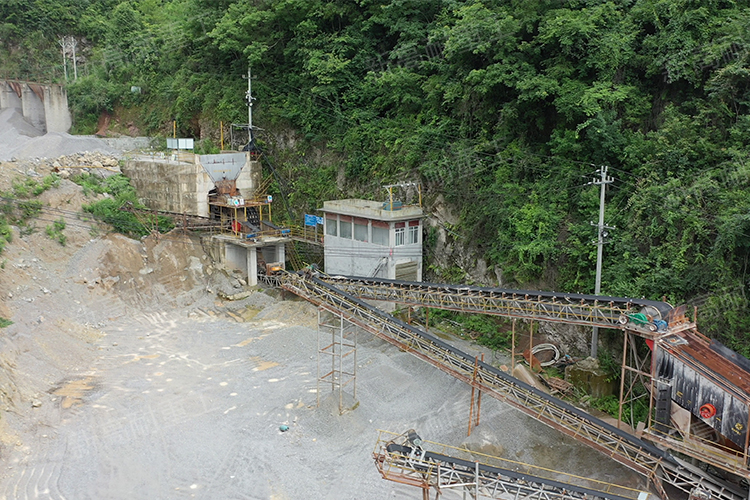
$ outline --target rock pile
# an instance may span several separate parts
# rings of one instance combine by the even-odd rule
[[[90,152],[87,151],[59,157],[50,165],[55,168],[76,167],[86,167],[101,168],[105,167],[112,168],[119,168],[119,162],[117,156],[100,152]]]

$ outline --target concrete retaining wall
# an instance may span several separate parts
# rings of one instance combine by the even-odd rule
[[[139,197],[146,206],[152,209],[203,216],[209,216],[208,195],[209,191],[214,188],[214,183],[200,164],[173,160],[169,157],[159,158],[144,157],[126,161],[122,169],[123,174],[129,177]],[[247,162],[237,181],[244,197],[252,196],[260,178],[261,167],[259,162]]]
[[[34,127],[43,132],[55,132],[68,133],[72,124],[72,120],[68,106],[67,93],[65,87],[58,85],[43,85],[30,82],[10,81],[0,80],[0,109],[15,108],[21,110],[22,114]]]
[[[46,132],[54,132],[67,133],[70,129],[72,125],[72,120],[68,105],[67,92],[65,87],[58,85],[44,86],[44,110],[46,122]]]
[[[122,168],[123,174],[129,177],[141,201],[151,209],[168,211],[193,215],[208,216],[209,212],[208,203],[208,191],[213,188],[213,183],[207,174],[200,165],[163,159],[138,159],[125,162]]]

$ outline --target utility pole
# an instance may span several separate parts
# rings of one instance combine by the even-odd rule
[[[67,42],[66,37],[62,37],[59,41],[58,39],[58,44],[61,46],[64,66],[64,74],[65,79],[66,83],[68,79],[67,66]]]
[[[597,170],[601,177],[588,183],[601,186],[600,199],[599,221],[598,224],[591,223],[591,225],[596,225],[598,229],[597,248],[596,278],[595,285],[595,295],[599,295],[601,290],[601,275],[602,269],[603,247],[605,243],[605,239],[608,235],[607,231],[616,228],[604,225],[604,214],[606,185],[613,182],[614,178],[608,176],[608,167],[604,166]],[[598,327],[594,325],[592,334],[591,353],[591,358],[597,358],[598,336]]]
[[[69,38],[69,42],[72,49],[73,64],[74,70],[74,81],[77,81],[77,62],[76,55],[77,41],[78,40],[71,36]]]
[[[74,36],[62,36],[58,42],[62,49],[65,81],[67,82],[68,79],[67,62],[68,55],[72,53],[74,76],[74,80],[77,80],[77,60],[76,56],[77,40]]]
[[[252,136],[252,110],[253,102],[256,98],[252,97],[251,72],[251,68],[252,67],[248,66],[248,72],[247,76],[248,84],[248,89],[245,96],[248,107],[248,144],[252,142],[253,137]]]

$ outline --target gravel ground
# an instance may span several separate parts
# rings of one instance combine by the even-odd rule
[[[14,108],[0,109],[0,161],[52,158],[83,152],[98,152],[110,155],[115,155],[138,148],[147,148],[150,144],[150,139],[142,137],[101,138],[94,136],[75,136],[70,134],[53,132],[45,134],[29,123],[23,116],[20,110]]]
[[[644,484],[639,476],[499,401],[484,396],[480,424],[467,439],[470,387],[366,333],[359,335],[356,408],[340,416],[337,396],[325,388],[317,407],[317,313],[312,306],[300,300],[280,300],[278,291],[258,291],[240,302],[220,301],[216,293],[233,294],[242,288],[237,278],[216,268],[203,253],[200,241],[169,235],[138,241],[115,235],[93,236],[91,226],[72,215],[87,200],[77,186],[64,181],[59,189],[44,194],[45,211],[38,222],[41,228],[66,210],[68,244],[62,247],[38,230],[27,235],[15,230],[12,242],[0,256],[0,315],[15,322],[0,333],[0,499],[267,499],[280,500],[421,498],[418,489],[382,480],[371,458],[380,429],[400,433],[414,427],[425,440],[477,449],[506,458],[633,487]],[[89,138],[45,139],[7,110],[0,112],[0,158],[7,157],[10,145],[33,144],[34,156],[54,158],[68,153],[71,140],[79,152]],[[51,166],[20,161],[0,164],[0,187],[32,167],[38,176]],[[478,353],[477,347],[455,339],[463,351]]]
[[[210,309],[194,308],[129,315],[102,327],[95,358],[56,383],[35,410],[45,414],[46,425],[34,426],[6,462],[3,498],[81,498],[143,499],[194,498],[327,499],[419,498],[419,490],[382,480],[370,458],[380,429],[401,432],[414,427],[425,439],[455,445],[465,444],[470,392],[468,386],[379,340],[362,332],[358,349],[357,408],[339,416],[337,394],[323,387],[323,403],[317,407],[317,331],[282,320],[294,309],[305,318],[315,318],[314,308],[302,302],[268,306],[248,322],[236,322]],[[574,471],[580,475],[633,485],[639,481],[632,473],[498,401],[485,397],[482,404],[482,420],[470,441],[498,445],[506,458]],[[289,432],[279,432],[279,425],[289,425]]]
[[[51,133],[43,134],[26,121],[18,109],[8,108],[0,111],[0,161],[9,161],[14,158],[20,159],[37,158],[53,158],[78,152],[87,151],[97,151],[105,153],[114,153],[115,150],[94,136],[75,136],[64,133]]]

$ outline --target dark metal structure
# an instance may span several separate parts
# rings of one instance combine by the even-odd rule
[[[551,396],[455,348],[449,344],[417,328],[407,324],[368,304],[351,294],[341,290],[347,280],[354,286],[361,285],[364,280],[340,277],[321,279],[312,275],[286,274],[278,279],[281,287],[298,295],[317,305],[338,313],[341,317],[482,391],[513,406],[536,419],[602,452],[611,458],[644,475],[650,480],[663,499],[669,499],[662,484],[667,483],[688,494],[697,489],[709,490],[713,499],[730,500],[743,500],[747,498],[747,492],[665,452],[656,446],[596,418],[572,405]],[[593,296],[589,302],[594,303],[604,302],[609,314],[592,310],[586,317],[611,321],[614,311],[626,311],[630,299],[602,301]],[[562,310],[556,296],[550,296],[548,305],[554,316]],[[431,285],[461,294],[465,287],[453,287],[442,285]],[[404,288],[411,290],[422,284],[403,283]],[[398,288],[398,282],[388,281],[388,288]],[[332,285],[329,280],[337,280],[336,286]],[[534,314],[538,314],[539,308],[533,307]],[[574,303],[579,304],[582,299],[577,297]],[[473,291],[483,296],[478,289]]]
[[[602,296],[426,283],[415,283],[362,277],[320,276],[324,281],[359,298],[516,318],[617,329],[623,332],[622,382],[620,406],[632,399],[633,385],[637,379],[652,394],[650,406],[656,415],[644,431],[645,435],[662,445],[729,473],[750,479],[749,435],[747,430],[750,425],[750,361],[698,332],[696,325],[685,316],[685,306],[675,307],[660,301]],[[639,337],[645,339],[654,354],[650,359],[639,356],[635,339]]]
[[[422,488],[424,500],[428,499],[430,488],[436,491],[436,500],[441,494],[452,490],[467,493],[474,498],[556,500],[651,500],[655,498],[649,493],[599,481],[586,480],[557,471],[553,471],[485,455],[469,452],[437,443],[423,442],[414,430],[410,430],[403,434],[396,436],[381,431],[373,456],[376,466],[384,479]],[[439,448],[439,452],[425,450],[428,445],[432,449]]]

